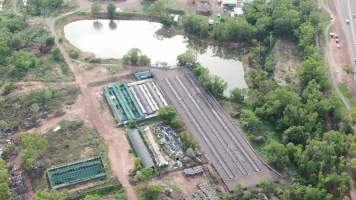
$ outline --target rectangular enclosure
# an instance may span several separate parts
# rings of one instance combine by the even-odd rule
[[[104,178],[106,177],[105,169],[101,157],[94,157],[89,159],[76,162],[68,164],[58,167],[48,169],[47,172],[48,180],[50,188],[57,189],[65,187],[84,182],[95,179]]]
[[[138,121],[156,116],[159,109],[163,107],[168,105],[156,83],[151,79],[146,79],[126,84],[115,84],[104,87],[104,94],[111,109],[115,119],[117,121],[118,125],[125,124],[129,121]]]

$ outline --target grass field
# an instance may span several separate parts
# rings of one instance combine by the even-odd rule
[[[59,123],[60,128],[57,132],[51,131],[47,132],[44,136],[48,139],[48,148],[44,150],[41,155],[41,159],[37,162],[42,166],[40,173],[36,174],[33,179],[34,184],[37,188],[42,189],[47,188],[47,181],[44,174],[46,169],[63,164],[80,160],[95,156],[102,156],[106,170],[111,168],[107,157],[107,148],[105,143],[103,139],[97,134],[96,130],[85,126],[81,120],[77,119],[72,121],[63,121]],[[106,171],[110,174],[110,170]]]

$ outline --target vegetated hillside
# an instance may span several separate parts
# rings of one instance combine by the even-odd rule
[[[33,91],[27,94],[20,96],[8,97],[4,97],[0,98],[0,128],[9,128],[14,131],[21,130],[25,130],[31,128],[40,124],[40,120],[48,117],[48,115],[55,114],[61,114],[63,111],[64,105],[69,105],[74,103],[79,92],[79,88],[74,86],[71,86],[63,88],[51,88],[44,90]]]
[[[245,17],[233,18],[228,17],[219,23],[211,27],[208,26],[204,17],[192,14],[186,15],[183,21],[185,31],[203,38],[210,38],[222,41],[242,42],[255,47],[250,53],[250,64],[251,68],[248,73],[249,87],[248,93],[242,103],[242,109],[240,115],[240,123],[256,146],[263,155],[274,168],[291,178],[290,183],[276,187],[266,183],[262,191],[244,192],[238,186],[234,193],[224,197],[228,199],[243,198],[241,199],[262,198],[259,192],[263,192],[269,196],[274,193],[282,199],[300,200],[315,199],[344,199],[350,187],[350,178],[346,171],[348,162],[345,158],[352,137],[351,119],[338,98],[334,95],[328,79],[327,68],[321,51],[316,45],[316,34],[322,34],[326,19],[322,11],[317,8],[316,1],[312,0],[277,0],[267,3],[262,0],[257,0],[244,7]],[[275,41],[281,38],[294,41],[297,46],[299,57],[302,62],[298,69],[299,84],[292,84],[278,85],[273,78],[275,62],[271,53]]]
[[[298,69],[299,86],[291,85],[279,86],[273,78],[274,62],[270,52],[272,45],[269,44],[269,37],[266,38],[268,42],[262,40],[261,45],[256,47],[250,59],[252,69],[248,74],[250,85],[247,97],[244,101],[240,120],[242,125],[249,133],[251,139],[258,147],[270,164],[284,174],[292,176],[294,181],[289,185],[284,186],[280,193],[280,198],[291,199],[344,199],[350,187],[350,178],[346,172],[347,164],[345,157],[348,153],[349,140],[353,131],[351,126],[350,119],[342,104],[334,94],[329,83],[326,66],[320,50],[316,45],[316,34],[322,33],[323,29],[321,11],[317,9],[316,1],[306,0],[295,1],[287,0],[274,1],[274,5],[265,3],[261,1],[257,1],[245,7],[246,20],[257,29],[257,33],[264,30],[271,33],[274,38],[282,37],[294,41],[298,47],[298,52],[302,61]]]
[[[0,15],[0,84],[5,81],[28,80],[57,81],[63,81],[72,80],[71,72],[64,61],[58,48],[55,47],[54,39],[46,29],[40,24],[31,23],[31,24],[27,23],[26,18],[8,14]]]
[[[37,191],[40,189],[46,189],[47,187],[45,172],[48,168],[58,166],[83,159],[89,158],[93,156],[101,156],[104,160],[106,167],[109,168],[109,163],[107,157],[107,151],[106,146],[102,138],[97,134],[96,130],[88,127],[87,128],[81,120],[77,119],[72,121],[61,121],[59,124],[60,129],[55,132],[51,130],[46,133],[26,133],[21,136],[20,154],[22,159],[24,160],[25,168],[31,176],[33,185]]]

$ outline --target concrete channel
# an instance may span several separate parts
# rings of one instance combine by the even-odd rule
[[[249,143],[241,130],[233,124],[232,120],[224,110],[217,100],[211,94],[205,90],[190,71],[186,69],[163,70],[157,69],[155,75],[157,82],[164,93],[169,103],[174,105],[187,126],[188,131],[196,137],[202,150],[222,178],[228,189],[232,190],[236,184],[238,182],[247,187],[255,185],[264,180],[278,179],[278,175],[257,155],[253,148]]]
[[[235,177],[232,171],[227,165],[223,157],[217,150],[210,138],[206,136],[201,126],[196,120],[196,119],[192,114],[182,99],[178,94],[175,88],[174,89],[171,83],[168,79],[165,79],[165,80],[171,91],[177,99],[187,114],[191,121],[192,123],[193,121],[194,126],[198,131],[198,132],[208,146],[214,156],[216,161],[220,164],[224,171],[224,175],[225,175],[230,179],[236,178]]]
[[[257,165],[254,160],[252,160],[250,155],[246,152],[241,143],[232,132],[231,127],[227,127],[227,126],[222,120],[222,118],[215,109],[214,107],[216,107],[213,105],[219,105],[211,102],[217,99],[210,98],[212,97],[208,95],[204,96],[202,92],[197,85],[191,76],[192,75],[186,75],[186,77],[191,83],[200,96],[203,101],[210,106],[212,112],[221,125],[223,126],[224,130],[226,130],[229,136],[238,148],[239,152],[245,157],[256,172],[260,172],[261,170]],[[236,131],[236,127],[232,127],[235,129]]]
[[[236,166],[239,170],[241,174],[242,175],[246,175],[248,174],[246,170],[241,164],[237,155],[233,153],[233,151],[226,146],[227,142],[225,140],[221,135],[219,131],[217,131],[216,127],[211,124],[213,124],[212,120],[205,115],[201,108],[193,97],[179,77],[180,76],[176,76],[176,79],[185,92],[186,94],[193,103],[195,107],[203,118],[206,122],[209,122],[207,124],[211,130],[212,130],[219,142],[223,147],[225,151],[233,161]]]

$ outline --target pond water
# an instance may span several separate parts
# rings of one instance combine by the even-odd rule
[[[168,39],[155,33],[162,28],[162,24],[154,22],[133,20],[117,20],[113,21],[105,20],[81,20],[67,24],[64,28],[64,33],[67,40],[81,51],[93,53],[97,58],[122,58],[130,49],[135,48],[140,49],[142,53],[146,55],[150,58],[153,65],[160,63],[165,63],[170,66],[175,66],[177,62],[176,57],[189,49],[193,49],[198,50],[198,60],[203,66],[208,68],[211,73],[219,76],[228,82],[228,91],[236,87],[245,89],[247,85],[244,79],[244,70],[242,64],[238,59],[238,53],[235,53],[236,49],[229,49],[213,46],[201,46],[181,35],[176,35]]]

